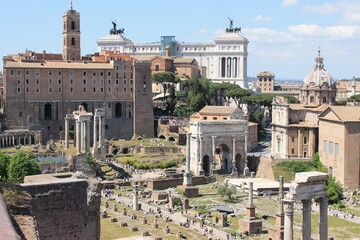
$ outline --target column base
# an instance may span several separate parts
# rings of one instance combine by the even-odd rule
[[[185,173],[183,176],[183,185],[186,186],[191,186],[193,185],[192,180],[192,174],[190,173]]]

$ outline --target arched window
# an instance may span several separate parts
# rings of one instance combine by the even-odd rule
[[[120,103],[116,103],[115,106],[115,118],[121,118],[122,116],[122,104]]]
[[[159,65],[156,65],[155,67],[155,71],[159,71]]]
[[[75,21],[72,21],[71,24],[71,30],[75,30]]]
[[[224,56],[221,60],[221,77],[225,77],[226,71],[226,67],[225,69],[226,65],[226,60]]]
[[[237,76],[237,58],[233,58],[233,77],[236,78]]]
[[[231,76],[231,60],[230,56],[227,60],[227,77],[230,78]]]
[[[52,105],[50,103],[46,103],[48,104],[45,104],[44,111],[44,119],[49,120],[53,119],[52,118]]]
[[[71,41],[71,45],[74,46],[75,44],[75,38],[72,38]]]

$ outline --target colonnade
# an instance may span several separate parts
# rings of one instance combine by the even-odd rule
[[[38,131],[23,131],[25,132],[18,131],[14,132],[10,130],[9,131],[5,131],[5,132],[0,134],[0,148],[11,147],[18,145],[25,145],[42,144],[41,137],[41,133]]]
[[[65,118],[65,149],[69,148],[69,120],[75,120],[75,138],[76,154],[87,153],[91,152],[90,151],[91,133],[90,129],[92,116],[94,116],[93,132],[93,148],[94,150],[103,146],[105,134],[105,128],[104,109],[95,109],[95,116],[91,113],[87,112],[80,106],[79,111],[74,111],[73,114],[67,114]]]

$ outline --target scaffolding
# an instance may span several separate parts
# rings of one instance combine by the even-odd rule
[[[177,41],[175,40],[175,36],[161,36],[161,55],[164,56],[166,55],[166,51],[165,50],[166,46],[170,46],[171,52],[171,56],[175,56],[176,54],[176,47]]]

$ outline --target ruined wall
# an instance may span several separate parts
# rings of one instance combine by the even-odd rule
[[[95,240],[100,238],[100,189],[99,185],[84,180],[76,179],[65,179],[61,181],[26,184],[22,184],[22,188],[31,195],[30,206],[30,211],[34,219],[38,239],[63,240]]]
[[[147,187],[151,189],[162,190],[162,189],[166,189],[171,187],[175,187],[183,184],[183,178],[173,178],[175,179],[170,178],[168,179],[161,179],[149,180],[147,183]],[[196,176],[192,178],[193,185],[199,185],[208,183],[213,180],[204,176]]]

